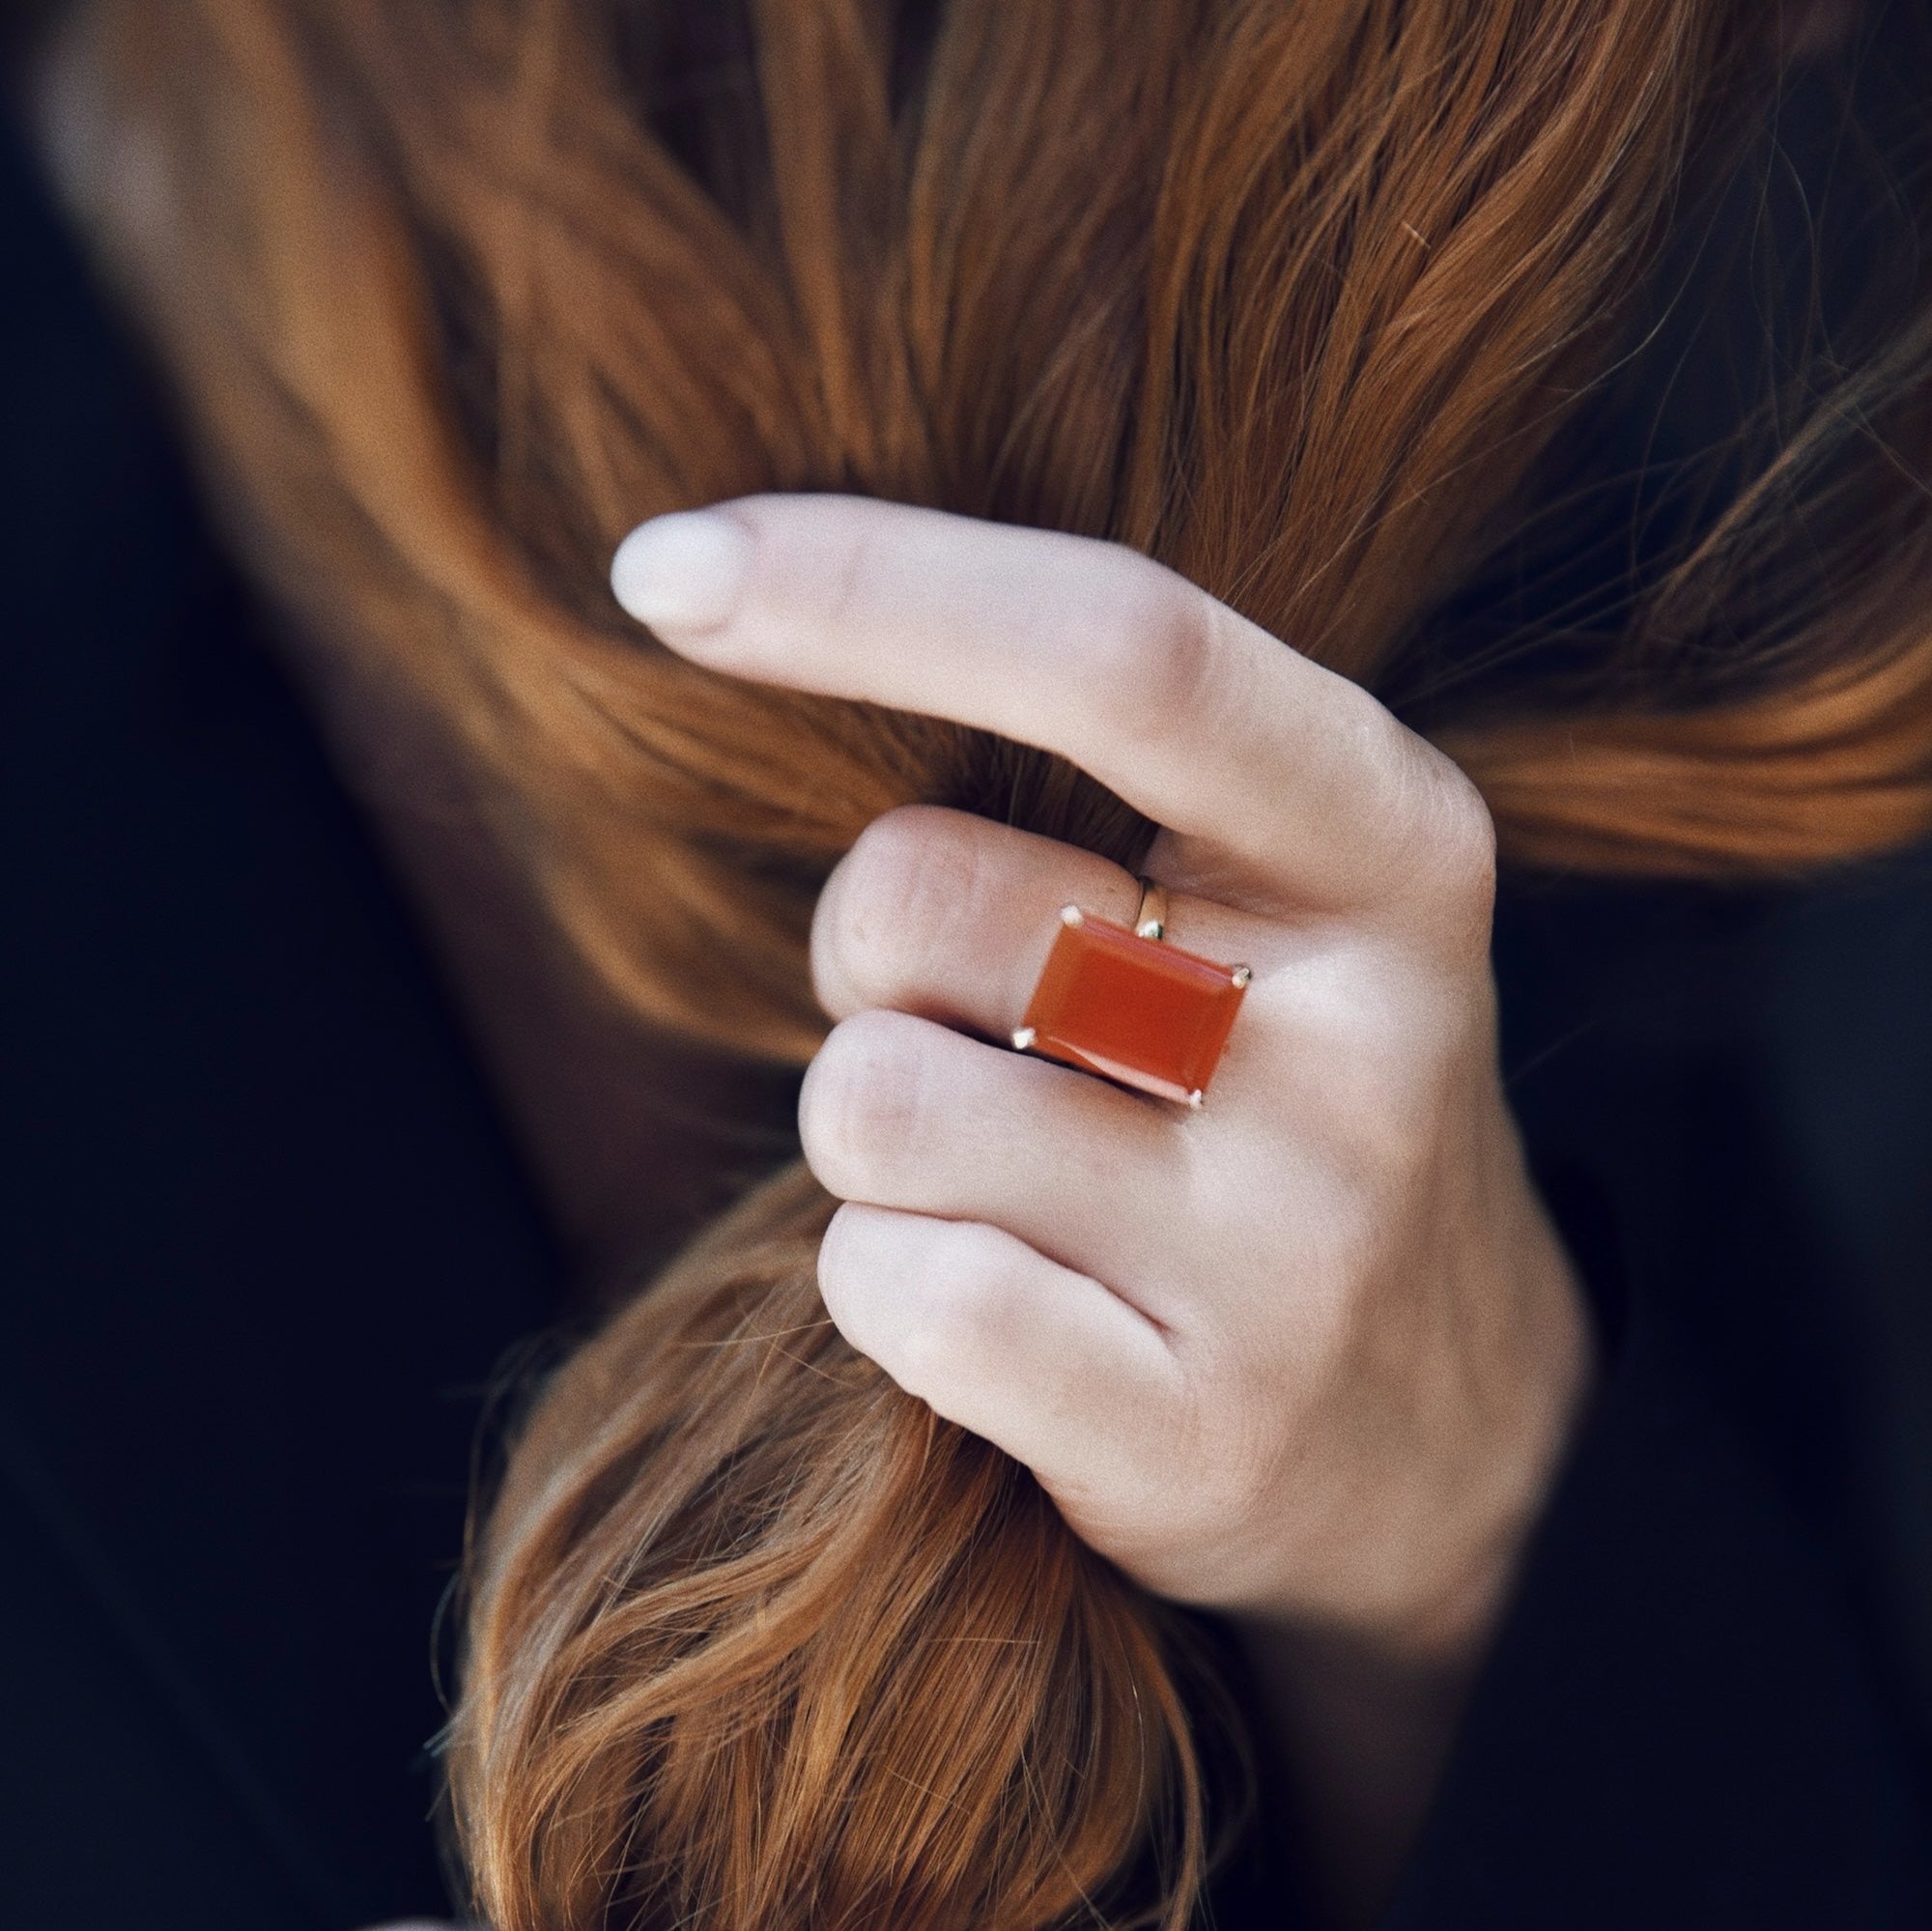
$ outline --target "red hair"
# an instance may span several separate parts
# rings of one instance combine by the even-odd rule
[[[1373,687],[1458,756],[1491,804],[1506,861],[1628,872],[1764,873],[1857,857],[1932,822],[1932,521],[1925,495],[1932,307],[1918,257],[1872,244],[1862,304],[1767,376],[1672,513],[1595,602],[1536,606],[1537,570],[1575,548],[1605,488],[1588,448],[1660,309],[1660,272],[1760,142],[1779,75],[1763,9],[1746,0],[1063,0],[759,1],[699,9],[619,0],[100,0],[91,43],[119,143],[106,227],[182,387],[242,546],[308,631],[437,707],[486,779],[494,833],[600,982],[643,1024],[754,1059],[802,1063],[821,1036],[804,949],[816,886],[870,817],[915,798],[983,809],[1132,862],[1150,829],[1077,772],[953,726],[712,679],[635,633],[603,588],[611,546],[642,517],[754,490],[838,488],[1113,538],[1157,555],[1302,650]],[[1203,1881],[1220,1783],[1202,1767],[1232,1728],[1190,1627],[1077,1545],[1024,1472],[903,1397],[828,1327],[812,1283],[825,1199],[794,1168],[775,1178],[577,1352],[537,1402],[481,1535],[449,1761],[456,1820],[479,1912],[499,1931],[886,1924],[901,1931],[1186,1920]],[[1494,632],[1513,675],[1465,675]]]

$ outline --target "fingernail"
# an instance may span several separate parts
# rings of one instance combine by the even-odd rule
[[[611,586],[620,606],[636,620],[654,629],[697,630],[717,628],[728,619],[738,603],[751,563],[753,537],[736,519],[709,510],[662,515],[638,526],[618,546],[611,566]]]

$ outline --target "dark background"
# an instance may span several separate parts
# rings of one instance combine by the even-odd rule
[[[336,1926],[442,1904],[431,1829],[432,1624],[461,1549],[469,1464],[485,1396],[521,1343],[554,1317],[557,1276],[541,1216],[385,870],[255,633],[248,602],[210,543],[145,375],[126,355],[10,140],[0,151],[0,540],[6,548],[0,679],[0,1086],[10,1133],[0,1190],[0,1926],[18,1931],[169,1926]]]

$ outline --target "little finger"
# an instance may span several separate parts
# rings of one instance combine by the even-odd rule
[[[1099,1283],[1048,1259],[1000,1228],[847,1204],[834,1216],[821,1248],[818,1278],[826,1309],[843,1336],[909,1393],[1027,1465],[1055,1497],[1090,1507],[1132,1482],[1133,1445],[1148,1440],[1180,1397],[1180,1370],[1156,1325]]]

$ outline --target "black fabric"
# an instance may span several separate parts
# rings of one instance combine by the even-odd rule
[[[0,1917],[6,1931],[341,1926],[440,1904],[430,1832],[431,1619],[456,1552],[479,1394],[506,1350],[555,1314],[559,1273],[537,1208],[390,881],[291,695],[251,640],[252,612],[208,540],[155,407],[12,152],[0,159],[0,258],[7,261],[0,499],[10,591],[0,711],[5,939],[0,1012],[11,1137],[0,1258]],[[1767,894],[1513,887],[1496,936],[1511,1089],[1548,1190],[1603,1307],[1605,1380],[1534,1548],[1390,1926],[1867,1927],[1932,1924],[1925,1873],[1932,1438],[1932,878],[1908,861],[1822,892]]]
[[[9,1129],[0,1256],[0,1923],[7,1931],[334,1926],[441,1903],[425,1748],[441,1718],[430,1673],[432,1619],[457,1555],[478,1403],[505,1350],[554,1313],[555,1269],[539,1216],[384,869],[289,693],[249,639],[249,611],[208,542],[155,409],[10,149],[0,166],[4,424],[0,485],[8,617],[0,662],[1,1051]]]
[[[1810,893],[1519,886],[1500,906],[1495,952],[1505,1009],[1505,1072],[1548,1197],[1597,1298],[1606,1356],[1603,1384],[1534,1548],[1390,1925],[1922,1925],[1932,1924],[1932,1806],[1927,1803],[1932,1628],[1919,1619],[1928,1513],[1906,1472],[1932,1447],[1924,1310],[1932,1280],[1932,1082],[1898,1077],[1932,1049],[1932,867],[1914,855]],[[1875,921],[1893,944],[1861,943]]]

